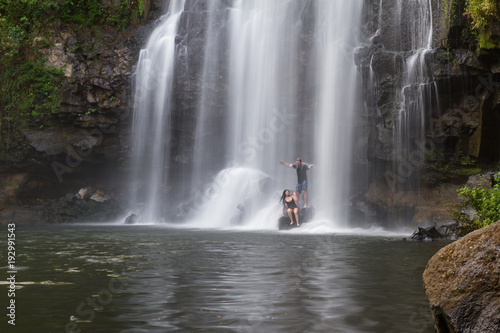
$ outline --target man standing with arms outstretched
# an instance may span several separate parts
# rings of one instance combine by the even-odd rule
[[[304,207],[302,208],[307,208],[307,174],[306,172],[315,165],[302,163],[302,162],[301,158],[297,158],[296,163],[297,164],[291,164],[280,160],[279,163],[292,168],[296,169],[297,173],[297,178],[298,178],[296,187],[296,191],[300,195],[303,190],[304,194]]]

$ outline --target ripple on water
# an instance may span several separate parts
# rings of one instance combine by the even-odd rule
[[[399,332],[415,330],[411,325],[418,322],[420,333],[433,333],[432,320],[421,282],[421,275],[429,258],[446,243],[414,244],[381,237],[367,237],[362,235],[270,233],[256,232],[200,231],[144,227],[135,229],[114,227],[113,233],[93,241],[91,245],[65,250],[65,235],[73,233],[73,226],[64,226],[59,229],[38,229],[30,235],[40,243],[50,243],[54,234],[58,235],[58,245],[51,245],[56,251],[42,251],[40,247],[24,248],[25,254],[30,257],[29,268],[30,278],[21,287],[30,288],[30,292],[20,295],[17,300],[33,310],[19,318],[19,324],[28,327],[25,331],[64,331],[64,326],[72,314],[79,319],[78,326],[82,331],[157,332],[173,331],[184,332],[198,331],[215,332],[326,332],[385,332]],[[103,300],[90,323],[88,316],[79,316],[75,310],[89,299]],[[92,226],[85,229],[87,239],[91,234],[103,233],[102,227]]]

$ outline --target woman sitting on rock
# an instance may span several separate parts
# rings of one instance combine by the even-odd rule
[[[299,221],[299,209],[297,205],[299,199],[299,195],[297,191],[293,193],[295,194],[291,195],[288,189],[284,189],[282,196],[280,201],[283,201],[283,210],[282,217],[284,216],[285,212],[285,204],[287,207],[287,212],[289,217],[291,221],[290,225],[293,225],[294,221],[293,220],[292,211],[295,215],[295,217],[297,224],[297,226],[300,226]]]

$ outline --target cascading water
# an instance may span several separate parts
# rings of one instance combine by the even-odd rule
[[[343,206],[349,195],[349,174],[351,158],[352,116],[356,103],[356,72],[353,58],[354,32],[359,23],[362,6],[362,0],[323,1],[265,0],[234,0],[226,9],[217,1],[208,1],[203,67],[199,74],[201,90],[197,109],[193,150],[193,173],[182,184],[191,188],[186,192],[197,193],[196,198],[189,198],[186,206],[198,208],[190,213],[190,220],[203,227],[223,227],[233,223],[245,224],[259,228],[275,228],[277,218],[281,212],[278,201],[283,188],[295,189],[296,180],[295,170],[280,166],[278,160],[295,161],[295,157],[302,157],[305,162],[317,165],[309,173],[309,201],[323,217],[336,223],[345,219]],[[157,43],[174,40],[175,34],[161,37],[156,30],[141,56],[138,66],[135,115],[134,120],[134,146],[137,152],[134,156],[135,182],[141,182],[140,175],[145,169],[152,174],[147,177],[148,195],[145,200],[146,220],[161,221],[161,189],[171,185],[165,176],[169,158],[166,145],[170,142],[170,127],[168,120],[169,97],[175,69],[165,70],[164,81],[153,90],[140,89],[150,78],[152,68],[159,68],[153,63],[175,56],[158,47]],[[176,26],[182,2],[172,1],[170,10],[160,29],[171,32],[163,25]],[[208,175],[218,170],[219,174],[210,180]],[[213,86],[223,86],[223,93]],[[152,133],[162,136],[152,140]],[[149,102],[160,99],[164,104]]]
[[[218,1],[209,1],[207,7],[209,13],[207,21],[206,32],[206,39],[204,47],[203,70],[201,77],[201,94],[198,105],[196,119],[195,141],[194,146],[193,170],[190,183],[186,185],[193,188],[201,187],[210,180],[207,174],[207,170],[217,169],[225,166],[225,162],[213,158],[215,154],[212,146],[223,144],[224,128],[227,127],[225,121],[221,121],[221,117],[215,118],[207,116],[211,113],[219,112],[223,107],[226,96],[218,93],[218,87],[223,86],[221,79],[222,74],[219,69],[225,65],[225,57],[222,46],[226,38],[227,22],[227,17],[225,5]],[[219,142],[214,142],[210,134],[214,132],[218,132]]]
[[[399,0],[397,4],[397,16],[400,21],[397,26],[402,27],[402,33],[406,45],[401,45],[402,51],[407,52],[404,54],[402,88],[399,95],[399,109],[394,134],[395,151],[399,156],[398,167],[400,172],[402,163],[410,163],[410,167],[403,167],[403,174],[414,181],[406,181],[411,185],[413,190],[419,190],[420,174],[411,174],[413,169],[412,165],[417,165],[423,163],[425,159],[422,148],[425,143],[425,134],[429,113],[437,95],[435,83],[431,79],[432,75],[428,71],[426,61],[432,50],[433,34],[432,0]]]
[[[289,0],[272,1],[234,1],[227,17],[227,41],[211,38],[220,34],[221,25],[215,26],[212,15],[217,15],[218,11],[210,11],[208,34],[203,80],[209,80],[208,74],[213,71],[213,61],[218,55],[218,50],[226,44],[229,51],[226,61],[228,86],[227,91],[227,129],[221,133],[225,138],[224,165],[228,168],[216,177],[215,182],[223,175],[227,178],[227,186],[218,186],[197,215],[203,226],[223,226],[237,219],[242,219],[243,210],[255,216],[260,209],[273,201],[275,205],[279,197],[269,185],[270,180],[274,179],[275,184],[285,184],[285,174],[276,172],[281,154],[292,154],[296,125],[292,120],[297,114],[296,100],[298,57],[298,38],[301,27],[298,17],[306,5],[294,3]],[[203,153],[212,150],[213,141],[201,139],[203,134],[211,131],[210,122],[199,122],[197,128],[197,143],[195,151],[195,170],[203,170]],[[253,187],[259,183],[263,186],[267,184],[265,193]],[[275,210],[274,221],[280,210]],[[204,111],[204,103],[199,110]],[[290,82],[286,86],[283,81]],[[207,221],[206,216],[212,217]]]
[[[132,140],[132,173],[131,203],[135,210],[140,202],[144,204],[141,214],[143,219],[147,221],[159,220],[162,215],[161,203],[165,200],[164,189],[168,181],[167,174],[169,151],[170,114],[176,51],[175,39],[180,18],[184,8],[185,0],[172,0],[167,13],[159,27],[155,30],[149,40],[145,49],[141,50],[137,67],[135,86]]]
[[[337,221],[346,221],[345,209],[350,180],[352,141],[352,119],[355,107],[357,74],[352,55],[352,49],[349,45],[354,41],[352,20],[358,22],[361,9],[361,3],[357,1],[325,1],[318,4],[316,15],[316,35],[317,39],[316,50],[317,103],[314,148],[314,159],[319,166],[318,171],[318,178],[324,186],[319,187],[318,198],[318,205],[325,217],[333,215]]]

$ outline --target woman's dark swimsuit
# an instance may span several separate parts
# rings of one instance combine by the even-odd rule
[[[292,198],[293,199],[289,202],[285,200],[286,204],[287,204],[287,208],[291,208],[293,211],[295,208],[299,208],[298,207],[296,204],[294,199]]]

